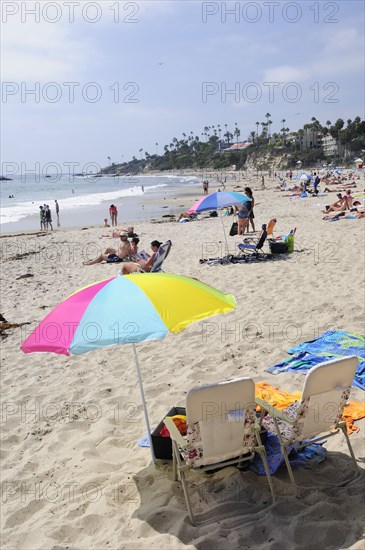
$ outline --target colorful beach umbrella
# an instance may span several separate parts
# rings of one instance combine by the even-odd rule
[[[245,195],[234,192],[227,192],[215,192],[205,196],[198,200],[188,211],[190,213],[197,213],[205,211],[214,210],[225,208],[235,205],[242,204],[246,205],[249,209],[249,204],[251,203],[251,199]],[[227,255],[229,252],[229,246],[222,216],[221,221],[226,245]]]
[[[178,333],[192,323],[217,314],[226,313],[237,307],[233,296],[225,294],[197,280],[173,274],[158,273],[118,276],[94,283],[75,292],[52,310],[20,346],[23,353],[46,352],[68,355],[79,355],[103,347],[129,343],[133,344],[135,364],[153,461],[155,461],[153,450],[150,427],[135,343],[156,339],[163,339],[169,332]]]
[[[208,195],[204,196],[195,203],[188,211],[190,213],[197,213],[205,211],[214,210],[224,208],[235,205],[242,204],[250,203],[251,199],[245,195],[235,192],[215,192]]]

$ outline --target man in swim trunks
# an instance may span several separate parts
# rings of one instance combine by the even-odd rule
[[[120,244],[118,250],[112,248],[108,248],[101,254],[96,258],[92,260],[83,261],[83,265],[94,265],[105,261],[108,263],[119,263],[123,261],[127,257],[131,256],[131,246],[129,241],[127,232],[121,232],[120,237]]]

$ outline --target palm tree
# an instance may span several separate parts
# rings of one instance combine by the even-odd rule
[[[140,148],[139,151],[141,160],[142,160],[142,156],[143,148]]]
[[[261,122],[257,122],[255,123],[256,125],[256,129],[257,127],[256,131],[256,135],[258,138],[259,134],[258,131],[260,123]]]
[[[267,125],[268,123],[268,132],[270,138],[271,132],[270,134],[271,123],[272,125],[272,120],[268,120]]]
[[[270,137],[270,124],[272,124],[272,121],[270,119],[271,115],[270,113],[266,113],[265,117],[267,120],[268,134]]]
[[[155,143],[156,149],[156,153],[158,156],[158,144],[159,146],[158,142]]]
[[[236,125],[236,127],[234,131],[234,135],[236,136],[236,143],[238,149],[238,139],[240,135],[241,132],[240,131],[238,127],[237,128],[237,123],[235,123]]]
[[[254,145],[255,142],[255,139],[256,135],[255,131],[251,131],[249,137]]]
[[[111,158],[109,155],[107,158],[109,162],[109,168],[111,165]]]

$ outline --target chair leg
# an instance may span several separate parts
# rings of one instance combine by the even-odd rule
[[[193,526],[196,526],[196,524],[194,516],[192,509],[188,492],[188,489],[185,477],[185,472],[182,470],[180,470],[180,477],[186,502],[190,519],[191,522]]]
[[[281,449],[285,462],[291,482],[292,484],[296,485],[293,472],[286,449],[286,447],[282,439],[280,429],[277,420],[277,418],[274,418],[275,428],[276,426],[276,432],[279,439]]]
[[[346,439],[346,440],[349,450],[351,457],[355,465],[356,469],[358,469],[358,465],[353,451],[352,447],[347,431],[346,423],[344,422],[340,422],[339,425],[339,427],[342,431]]]
[[[268,481],[273,503],[275,502],[276,497],[273,485],[272,479],[267,461],[266,451],[264,446],[263,446],[259,437],[258,438],[259,446],[255,449],[259,454],[262,460],[264,467],[266,475]]]
[[[175,443],[173,440],[172,445],[173,463],[173,477],[174,481],[176,481],[178,480],[177,469],[177,463],[176,452]]]

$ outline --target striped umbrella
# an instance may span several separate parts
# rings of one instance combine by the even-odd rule
[[[74,293],[56,307],[36,328],[21,345],[23,353],[50,352],[67,355],[79,355],[98,348],[129,343],[133,344],[135,364],[153,461],[155,461],[153,450],[150,427],[135,343],[143,341],[162,339],[170,332],[175,333],[179,332],[192,323],[217,314],[226,313],[237,307],[233,296],[225,294],[197,280],[173,274],[158,273],[118,276],[94,283]]]

